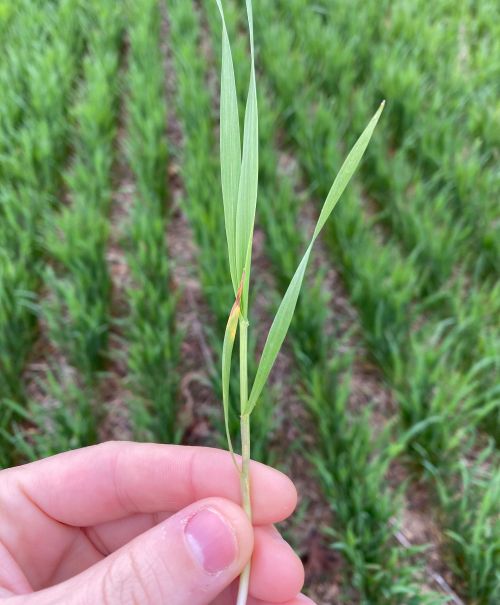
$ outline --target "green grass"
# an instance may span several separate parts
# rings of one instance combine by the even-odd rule
[[[427,581],[425,565],[417,556],[418,549],[405,549],[396,543],[394,522],[402,509],[402,495],[407,486],[403,484],[396,491],[388,487],[386,478],[390,463],[398,453],[398,445],[391,446],[391,424],[374,436],[374,419],[370,405],[354,413],[349,409],[351,356],[345,354],[337,356],[324,367],[315,368],[306,387],[305,400],[318,427],[318,447],[310,455],[325,495],[334,513],[334,525],[326,529],[334,549],[341,552],[347,563],[349,575],[342,584],[347,598],[356,598],[362,604],[381,603],[444,603],[445,599],[436,592],[422,590],[422,584]]]
[[[495,167],[498,124],[491,124],[491,133],[487,136],[472,117],[480,111],[494,119],[495,115],[491,84],[483,81],[471,86],[473,79],[466,64],[478,58],[470,37],[476,15],[473,9],[442,2],[423,11],[424,3],[409,3],[403,0],[395,3],[358,3],[362,9],[355,14],[352,4],[336,0],[321,1],[326,14],[336,17],[324,19],[301,0],[286,3],[286,14],[293,25],[306,15],[305,23],[297,31],[300,42],[307,51],[307,70],[319,81],[326,94],[350,100],[349,112],[354,124],[362,124],[364,109],[384,91],[391,101],[384,135],[369,152],[370,159],[365,166],[365,174],[371,193],[387,211],[383,218],[393,226],[407,248],[419,247],[420,262],[426,266],[428,290],[450,277],[455,264],[465,263],[477,274],[497,276],[498,236],[494,218],[500,183]],[[489,46],[492,53],[497,45],[494,26],[485,30],[481,37],[483,52]],[[485,97],[491,100],[490,112],[481,102]],[[441,27],[433,27],[437,20]],[[439,48],[439,53],[429,50]]]
[[[161,16],[158,3],[154,0],[143,0],[137,3],[130,3],[128,16],[130,49],[127,75],[128,91],[127,113],[128,119],[127,156],[135,183],[134,199],[127,230],[127,260],[131,271],[132,285],[127,291],[128,309],[125,320],[124,339],[127,350],[128,381],[133,395],[131,402],[134,431],[137,438],[169,442],[178,442],[183,432],[177,417],[178,402],[180,333],[176,326],[175,314],[178,296],[173,288],[170,261],[165,235],[168,221],[167,162],[168,158],[166,135],[167,113],[164,99],[165,89],[165,75],[161,50]]]
[[[45,291],[36,308],[47,329],[47,336],[51,344],[73,370],[69,379],[65,378],[59,361],[48,360],[49,372],[42,388],[46,399],[53,399],[53,404],[44,411],[38,402],[31,402],[29,414],[24,420],[34,425],[34,430],[18,427],[14,440],[21,452],[30,452],[32,457],[51,454],[66,449],[69,441],[75,447],[87,445],[95,441],[103,411],[92,405],[99,372],[104,368],[110,318],[111,283],[107,267],[106,252],[109,229],[107,217],[111,201],[111,174],[118,105],[118,90],[119,48],[121,32],[121,20],[115,7],[103,7],[97,1],[88,8],[87,25],[94,24],[88,33],[88,51],[82,66],[83,81],[71,111],[74,126],[71,131],[74,157],[64,176],[64,186],[70,203],[61,203],[57,209],[48,207],[40,216],[40,247],[50,259],[42,273]],[[54,197],[62,198],[63,190],[61,182],[60,188],[51,192]],[[61,126],[68,135],[68,115],[65,123],[60,116]],[[48,138],[53,146],[58,139]],[[80,14],[69,11],[75,19]]]
[[[421,270],[417,250],[407,256],[391,232],[381,231],[376,239],[373,233],[373,220],[353,197],[351,203],[341,206],[327,238],[341,266],[344,278],[359,312],[367,344],[398,395],[402,429],[410,431],[404,437],[410,455],[430,473],[431,481],[436,469],[447,475],[476,439],[476,428],[488,413],[487,429],[496,431],[494,421],[498,408],[498,395],[491,382],[498,359],[497,351],[498,331],[490,322],[498,303],[498,292],[488,284],[463,287],[463,279],[447,292],[433,292],[424,298],[426,290],[421,285],[428,275]],[[293,54],[295,37],[283,23],[284,17],[261,5],[264,26],[256,36],[262,45],[261,58],[281,101],[290,140],[297,145],[296,150],[305,172],[320,196],[328,190],[326,174],[332,160],[339,155],[336,143],[342,135],[327,116],[335,105],[344,116],[352,106],[345,97],[342,104],[331,99],[319,87],[324,80],[313,81],[310,87],[306,86],[308,70],[304,63],[305,52]],[[303,5],[296,15],[296,37],[308,30],[308,19],[317,23],[304,48],[321,38],[322,21],[318,14],[302,12]],[[290,69],[285,77],[277,59],[281,55],[288,56]],[[324,50],[332,39],[331,31],[325,27],[322,40]],[[299,98],[291,93],[290,72],[296,88],[301,91]],[[370,190],[371,179],[363,176],[363,190]],[[476,569],[465,566],[462,572],[473,577]],[[445,311],[439,319],[439,309]]]
[[[119,9],[94,2],[94,17],[97,23],[89,38],[89,49],[83,65],[84,82],[79,92],[79,99],[71,113],[75,122],[74,159],[65,177],[70,203],[62,207],[47,227],[44,244],[53,263],[45,272],[45,280],[49,293],[44,306],[44,318],[48,325],[49,337],[67,358],[70,364],[80,371],[85,382],[92,384],[96,372],[104,367],[110,321],[111,283],[106,260],[106,252],[109,234],[108,215],[111,206],[113,150],[118,114],[118,91],[119,49],[122,26]]]
[[[494,291],[488,305],[478,306],[471,295],[454,317],[449,318],[448,330],[441,330],[442,340],[436,340],[436,328],[441,324],[430,321],[428,329],[422,329],[421,313],[437,303],[444,295],[437,293],[423,300],[416,296],[423,277],[415,260],[415,255],[405,256],[399,254],[391,235],[385,236],[382,247],[370,226],[371,222],[354,198],[352,204],[339,209],[339,220],[332,224],[330,242],[341,263],[345,279],[351,290],[351,295],[359,310],[367,341],[373,354],[391,381],[397,386],[401,373],[411,378],[411,371],[401,372],[401,367],[408,368],[412,366],[413,338],[412,324],[419,326],[421,347],[429,343],[429,338],[434,337],[433,345],[439,347],[443,357],[448,355],[447,371],[453,368],[462,373],[461,380],[471,387],[470,371],[488,357],[479,349],[479,356],[463,365],[463,358],[449,354],[450,340],[465,350],[470,341],[460,342],[470,331],[465,329],[466,322],[477,321],[485,337],[490,327],[487,313],[499,298]],[[293,115],[293,133],[309,131],[307,138],[300,136],[298,153],[307,174],[320,194],[328,190],[326,173],[329,165],[327,158],[339,156],[330,142],[338,137],[337,129],[327,122],[328,105],[315,100],[314,120],[306,109],[310,92],[305,91],[303,101]],[[277,62],[272,63],[277,54],[271,50],[262,56],[273,75],[278,92],[281,82]],[[452,304],[460,305],[459,286],[448,294],[456,294]],[[267,34],[271,45],[278,37],[276,28]],[[315,129],[322,132],[330,132],[330,137],[319,139],[315,135]],[[297,66],[293,74],[306,73]],[[472,394],[478,399],[479,388]],[[464,416],[464,424],[468,424],[469,418]],[[299,89],[301,83],[297,78],[296,84]],[[282,27],[283,37],[288,32]],[[487,340],[481,335],[479,341]]]
[[[45,19],[40,18],[41,8],[37,5],[25,13],[20,13],[15,20],[6,42],[7,61],[1,64],[0,77],[4,91],[0,122],[2,147],[8,142],[9,147],[0,149],[2,189],[0,208],[0,342],[0,404],[2,408],[0,431],[8,431],[10,422],[17,416],[7,401],[23,401],[25,397],[22,375],[36,332],[35,290],[39,287],[42,250],[40,239],[46,217],[51,214],[61,182],[61,172],[67,148],[68,126],[68,115],[82,41],[77,3],[67,0],[58,6],[48,7],[44,12]],[[0,467],[15,459],[11,446],[0,447]]]
[[[448,540],[446,546],[448,560],[458,580],[461,590],[471,603],[482,605],[495,605],[500,597],[500,474],[498,468],[498,458],[492,456],[491,448],[487,448],[478,455],[477,459],[473,464],[460,462],[451,480],[439,483],[439,497],[442,508],[443,522]],[[485,462],[494,468],[492,474],[486,470]]]
[[[418,586],[427,580],[421,554],[405,552],[393,538],[415,476],[424,480],[443,539],[441,555],[456,590],[468,604],[492,605],[499,600],[498,489],[500,306],[498,226],[500,111],[498,96],[500,21],[497,3],[353,0],[255,0],[259,126],[259,201],[256,223],[262,248],[249,303],[258,302],[259,314],[251,318],[248,363],[250,384],[257,374],[262,328],[272,318],[307,245],[303,210],[328,195],[333,175],[381,98],[387,98],[387,109],[359,173],[322,236],[322,254],[305,280],[287,343],[286,375],[264,391],[252,417],[253,457],[287,468],[289,447],[308,456],[333,517],[325,538],[342,557],[344,603],[436,603],[441,597]],[[203,331],[215,366],[207,369],[213,399],[222,399],[222,336],[234,298],[234,283],[228,279],[228,257],[218,156],[218,76],[221,52],[220,21],[215,2],[83,2],[79,0],[0,0],[0,413],[0,467],[98,441],[110,396],[100,390],[109,370],[120,392],[128,394],[132,432],[139,440],[184,441],[182,379],[183,334],[178,324],[183,284],[173,284],[175,262],[166,238],[172,206],[167,165],[179,166],[182,191],[175,211],[186,214],[195,242],[193,274],[200,283]],[[360,411],[350,373],[361,358],[350,338],[338,342],[344,323],[324,288],[324,279],[333,265],[357,313],[349,322],[365,344],[398,408],[388,429],[371,430],[378,416],[370,402]],[[240,116],[244,113],[249,72],[244,2],[224,0],[235,65]],[[288,443],[286,400],[275,411],[274,402],[290,392],[311,420],[307,445]],[[118,226],[110,222],[110,208],[124,166],[132,178],[131,202]],[[127,279],[115,308],[109,254],[111,239],[123,250]],[[388,469],[395,457],[408,468],[408,482],[395,492],[388,485]],[[222,413],[216,405],[210,418],[209,442],[224,446]],[[179,119],[183,142],[167,141],[166,123]],[[231,405],[229,432],[238,448],[239,410]],[[169,45],[174,73],[166,73],[161,45]],[[176,82],[170,103],[165,102],[165,81],[170,77]],[[237,352],[230,393],[239,393]],[[171,33],[165,37],[161,19],[167,14]],[[274,285],[260,287],[261,269]]]

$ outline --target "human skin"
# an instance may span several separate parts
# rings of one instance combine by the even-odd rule
[[[13,605],[234,605],[238,577],[250,557],[253,561],[248,605],[311,605],[312,601],[300,593],[305,575],[300,560],[273,526],[293,513],[297,498],[295,487],[284,474],[254,461],[251,466],[252,499],[254,516],[253,528],[241,507],[239,479],[229,454],[219,449],[123,442],[111,442],[65,453],[22,466],[0,471],[0,604]]]

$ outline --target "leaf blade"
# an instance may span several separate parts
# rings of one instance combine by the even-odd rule
[[[291,281],[285,294],[272,324],[260,359],[258,368],[246,408],[242,412],[242,414],[250,414],[255,406],[269,375],[284,340],[293,316],[312,248],[312,242],[311,242],[298,267]]]
[[[352,148],[339,170],[326,199],[317,222],[313,236],[313,241],[316,239],[348,184],[351,179],[365,152],[385,105],[384,100]]]
[[[222,20],[222,53],[220,91],[220,152],[222,195],[223,199],[226,235],[230,270],[233,288],[236,293],[239,278],[236,271],[236,219],[241,166],[241,144],[238,105],[233,59],[221,0],[216,0]]]
[[[309,245],[289,285],[280,305],[267,337],[247,405],[242,414],[250,414],[254,408],[275,362],[280,349],[285,338],[293,316],[312,248],[317,238],[358,166],[372,136],[377,123],[383,110],[385,102],[383,102],[378,109],[363,132],[358,139],[342,165],[335,179],[324,203]]]
[[[252,8],[251,1],[246,1],[250,40],[251,60],[250,78],[245,113],[243,140],[243,147],[236,214],[236,271],[238,278],[245,273],[245,280],[242,299],[242,314],[246,318],[248,306],[248,297],[253,233],[257,201],[258,179],[258,110],[256,84]]]

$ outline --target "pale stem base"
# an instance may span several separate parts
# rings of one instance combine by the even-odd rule
[[[250,418],[248,414],[241,417],[242,460],[242,466],[240,479],[243,507],[251,523],[252,521],[252,514],[250,490],[250,476],[249,472],[250,460]],[[237,605],[246,605],[248,596],[251,566],[250,560],[242,572],[240,577],[237,601]]]

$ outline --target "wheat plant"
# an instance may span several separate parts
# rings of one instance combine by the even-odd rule
[[[244,120],[243,141],[241,145],[240,126],[237,95],[232,53],[221,0],[216,0],[222,20],[222,46],[220,112],[220,156],[222,192],[230,275],[235,297],[224,335],[222,361],[223,406],[229,447],[240,476],[243,507],[251,521],[252,517],[249,470],[250,454],[250,418],[270,373],[287,332],[292,319],[313,245],[360,162],[382,112],[384,103],[379,108],[343,163],[322,208],[310,242],[282,300],[268,334],[251,389],[249,389],[248,368],[249,295],[253,236],[258,187],[258,117],[252,4],[251,0],[246,0],[250,47],[250,79]],[[229,389],[232,352],[238,329],[239,333],[240,377],[240,422],[242,453],[241,467],[236,461],[229,431]],[[250,572],[250,563],[241,575],[237,601],[237,605],[244,605],[247,601]]]

